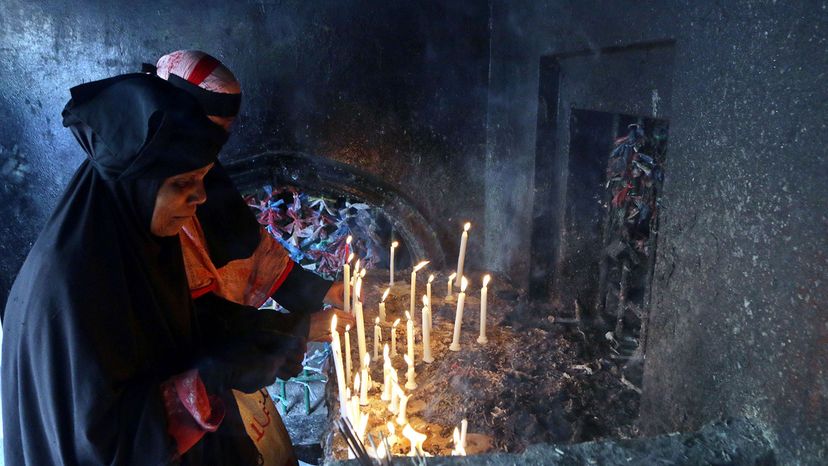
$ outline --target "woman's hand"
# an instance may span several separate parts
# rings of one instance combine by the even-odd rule
[[[335,307],[341,309],[344,307],[344,285],[342,281],[335,281],[331,286],[325,296],[323,300],[324,303]]]
[[[339,333],[344,332],[346,325],[355,326],[355,321],[353,315],[335,307],[333,307],[311,314],[311,320],[308,341],[327,342],[331,342],[331,320],[335,314],[337,317],[337,330]]]

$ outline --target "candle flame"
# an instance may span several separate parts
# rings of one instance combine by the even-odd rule
[[[389,421],[387,424],[387,425],[390,435],[395,435],[395,427],[393,423]]]
[[[360,377],[358,373],[357,373],[354,378],[354,388],[352,393],[359,393],[360,389]]]
[[[364,356],[363,360],[365,367],[368,367],[370,364],[370,354],[366,352]]]
[[[491,279],[491,276],[488,274],[484,276],[483,281],[483,287],[487,287]]]
[[[374,456],[378,459],[383,459],[386,457],[386,453],[385,444],[381,442],[378,448],[377,447],[376,456]]]
[[[397,241],[393,241],[391,245],[392,248],[395,248],[399,246],[399,243]]]
[[[345,330],[345,332],[349,332],[351,327],[350,328],[350,324],[347,324]]]
[[[414,271],[415,272],[419,271],[421,269],[427,265],[430,261],[423,261],[421,262],[415,266]]]
[[[359,299],[361,298],[361,290],[362,280],[358,279],[355,284],[354,289],[354,293],[358,300]]]
[[[423,295],[422,300],[424,306],[428,306],[428,297],[427,295]]]
[[[355,264],[354,273],[355,275],[359,273],[360,265],[360,259],[358,259]]]
[[[381,301],[382,302],[384,303],[386,299],[390,292],[390,288],[386,288],[382,296]]]
[[[398,318],[393,322],[392,326],[394,327],[398,327],[396,326],[400,323],[400,319]]]
[[[353,260],[355,256],[354,253],[350,253],[347,260],[347,263],[349,263]]]
[[[407,320],[411,320],[411,316],[409,311],[406,311],[405,313]]]
[[[455,272],[451,274],[448,278],[449,281],[455,280],[453,279],[456,277],[457,273]]]
[[[366,275],[367,269],[363,268],[360,273],[360,278],[364,278]]]
[[[331,322],[331,332],[332,334],[337,333],[336,328],[337,330],[337,317],[338,316],[334,315]]]
[[[432,274],[430,275],[429,275],[427,283],[432,283],[435,278],[436,277]]]
[[[469,222],[467,222],[464,226],[464,231],[467,232],[468,232],[471,227],[471,223]]]
[[[375,325],[379,325],[380,320],[379,317],[376,317],[375,320]]]
[[[352,241],[352,235],[348,235],[346,239],[346,244],[350,245]]]
[[[468,281],[464,275],[461,279],[461,292],[463,292],[464,293],[468,285]]]
[[[383,353],[384,359],[388,359],[389,358],[389,354],[390,352],[388,343],[386,343],[384,344]]]

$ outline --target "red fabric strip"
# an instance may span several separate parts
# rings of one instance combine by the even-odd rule
[[[196,299],[210,292],[215,291],[216,285],[216,281],[211,281],[210,284],[200,288],[195,289],[190,291],[192,299]]]
[[[225,409],[222,401],[218,396],[208,395],[196,370],[192,370],[174,376],[161,384],[162,397],[166,411],[168,424],[167,431],[175,439],[178,456],[184,453],[194,446],[207,432],[216,432],[224,417]]]
[[[208,55],[206,55],[200,59],[187,79],[190,83],[197,85],[201,84],[219,64],[219,61]]]
[[[292,260],[288,260],[288,264],[287,265],[279,277],[274,283],[267,296],[272,296],[276,292],[286,279],[292,270],[295,264]]]

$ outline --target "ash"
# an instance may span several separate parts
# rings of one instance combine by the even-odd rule
[[[432,455],[450,455],[452,433],[463,418],[469,419],[467,452],[471,454],[492,451],[523,452],[528,445],[547,442],[572,443],[609,438],[628,438],[638,436],[635,424],[639,408],[641,365],[638,357],[620,357],[613,335],[585,330],[578,320],[561,321],[539,313],[526,304],[523,291],[510,286],[503,277],[493,277],[488,298],[487,345],[478,344],[480,291],[481,276],[471,275],[465,303],[460,352],[449,351],[453,330],[457,291],[452,299],[445,299],[448,272],[438,272],[432,286],[432,353],[435,361],[428,365],[422,361],[421,306],[416,307],[415,315],[417,387],[409,401],[408,420],[415,429],[429,436],[423,448]],[[368,352],[373,350],[373,322],[378,313],[378,302],[387,285],[387,272],[370,271],[364,285],[364,311]],[[371,376],[374,381],[370,405],[363,410],[370,413],[369,433],[387,435],[386,423],[394,418],[379,398],[382,376],[382,363],[371,361]],[[390,343],[390,322],[399,317],[404,323],[409,304],[409,283],[399,281],[386,301],[387,325],[383,326],[383,343]],[[398,356],[391,358],[400,375],[400,386],[405,382],[405,326],[401,322],[397,334]],[[330,426],[325,456],[340,459],[347,456],[344,443]],[[394,450],[396,454],[405,454],[409,446],[397,431],[402,440]],[[335,382],[328,385],[328,400],[336,405]],[[418,279],[417,295],[425,294],[425,278]],[[330,420],[339,410],[329,405]],[[352,348],[356,351],[356,332],[352,332]],[[358,367],[356,353],[351,360]]]

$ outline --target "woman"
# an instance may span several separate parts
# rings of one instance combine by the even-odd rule
[[[201,437],[220,428],[225,414],[219,398],[208,394],[234,389],[250,392],[273,381],[284,362],[282,354],[303,346],[303,342],[261,325],[245,330],[245,339],[206,340],[193,313],[178,233],[205,200],[204,182],[227,135],[206,118],[196,99],[156,76],[132,74],[76,86],[64,111],[64,125],[70,128],[87,155],[34,245],[13,286],[5,309],[2,355],[2,384],[5,464],[13,465],[129,464],[210,463]]]
[[[290,311],[290,315],[275,314],[271,322],[280,330],[314,340],[329,340],[331,316],[336,311],[341,326],[354,323],[353,316],[334,309],[322,311],[323,301],[338,307],[342,306],[343,284],[327,281],[292,262],[287,252],[257,221],[221,166],[217,164],[204,181],[210,202],[199,206],[197,214],[186,222],[180,234],[189,284],[196,308],[206,325],[220,319],[222,327],[245,325],[269,297]],[[209,119],[229,132],[240,106],[241,87],[232,72],[213,56],[197,50],[179,50],[162,56],[155,66],[145,65],[145,71],[155,74],[194,96],[200,103]],[[226,405],[236,405],[250,440],[235,439],[237,458],[259,453],[263,465],[280,465],[295,462],[289,437],[276,409],[263,386],[260,393],[246,394],[236,392]],[[219,435],[207,441],[227,441]]]

